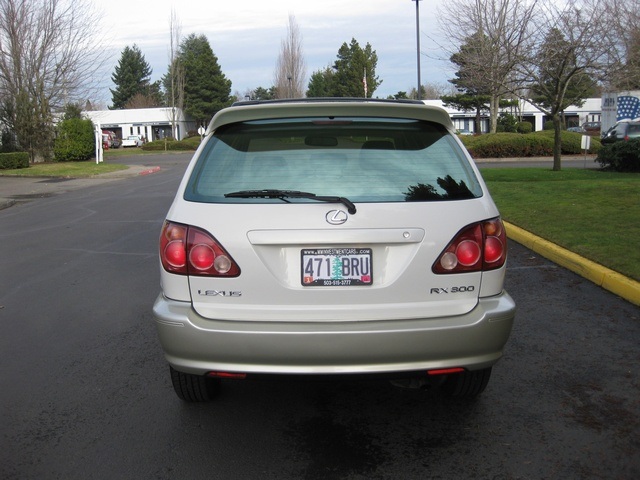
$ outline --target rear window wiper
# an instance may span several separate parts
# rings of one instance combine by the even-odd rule
[[[355,214],[357,210],[355,204],[345,197],[333,196],[320,196],[313,193],[293,190],[266,189],[262,190],[247,190],[228,193],[224,195],[227,198],[276,198],[280,199],[291,198],[302,198],[314,200],[331,203],[340,203],[347,207],[349,214]]]

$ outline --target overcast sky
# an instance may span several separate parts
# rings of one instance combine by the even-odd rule
[[[159,80],[166,72],[168,63],[169,19],[173,7],[182,27],[182,38],[192,33],[205,34],[224,73],[232,82],[232,93],[245,91],[259,86],[267,88],[273,85],[275,65],[287,28],[289,14],[294,15],[301,33],[308,77],[315,71],[332,64],[341,45],[355,38],[363,48],[369,42],[378,55],[377,75],[384,81],[373,95],[383,98],[401,91],[408,91],[417,84],[416,26],[416,3],[411,0],[246,0],[236,2],[225,0],[112,0],[108,2],[93,0],[98,8],[104,12],[103,22],[111,56],[107,66],[108,88],[114,88],[110,78],[125,46],[138,45],[153,70],[152,81]],[[446,57],[434,40],[437,36],[437,8],[444,0],[420,1],[421,83],[445,83],[453,74],[449,63],[438,59]],[[107,91],[104,101],[110,105],[112,95]]]

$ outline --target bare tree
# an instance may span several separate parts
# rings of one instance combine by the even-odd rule
[[[603,9],[599,12],[606,22],[606,29],[612,42],[609,53],[612,67],[607,77],[602,80],[606,90],[625,90],[640,89],[640,0],[609,0],[603,4]]]
[[[181,26],[175,9],[172,9],[169,23],[170,31],[169,58],[169,69],[165,83],[165,88],[168,94],[168,102],[170,107],[170,120],[172,127],[172,137],[179,139],[178,124],[179,111],[183,109],[184,105],[184,84],[185,80],[184,71],[181,62],[178,61],[178,55],[181,38]]]
[[[446,95],[454,95],[456,92],[456,88],[449,83],[428,82],[422,85],[421,99],[430,100],[439,99]],[[410,98],[417,98],[417,92],[415,88],[412,88],[410,94]]]
[[[61,111],[66,103],[83,101],[89,97],[96,84],[96,72],[102,68],[105,57],[96,34],[99,17],[85,0],[0,0],[0,120],[15,134],[19,147],[29,152],[32,161],[50,158],[52,154],[53,130],[53,113]]]
[[[276,98],[300,98],[304,97],[306,73],[306,66],[303,55],[302,43],[302,39],[298,25],[293,15],[289,15],[289,19],[286,38],[281,43],[281,50],[277,60],[274,83],[276,94]]]
[[[538,0],[452,0],[446,3],[446,10],[439,11],[439,26],[454,47],[448,50],[451,57],[455,56],[457,65],[464,66],[464,77],[457,85],[459,89],[482,93],[490,97],[491,133],[496,131],[500,98],[513,90],[512,78],[514,70],[520,61],[530,42],[530,24]]]
[[[529,99],[542,111],[552,118],[555,132],[554,157],[553,170],[561,170],[561,144],[562,114],[565,108],[572,104],[577,104],[584,100],[593,90],[596,80],[605,78],[612,66],[612,58],[610,54],[615,47],[607,30],[605,18],[601,13],[606,7],[608,0],[569,0],[562,3],[552,0],[547,0],[535,22],[535,30],[540,33],[528,59],[520,65],[519,70],[521,82],[528,87]]]

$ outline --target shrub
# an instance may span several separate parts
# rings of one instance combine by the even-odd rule
[[[553,121],[549,120],[549,121],[544,122],[543,126],[543,130],[551,130],[553,131],[555,127],[554,126]]]
[[[500,115],[497,121],[497,130],[500,132],[504,132],[515,133],[517,125],[517,119],[513,115],[504,113]]]
[[[77,118],[72,118],[61,122],[58,126],[58,136],[55,140],[54,145],[54,155],[55,161],[61,162],[68,161],[85,161],[92,157],[95,151],[95,137],[93,123],[89,120],[85,120]]]
[[[622,141],[602,146],[595,161],[600,163],[603,169],[607,169],[622,172],[640,172],[640,139],[626,141]]]
[[[517,133],[522,134],[527,134],[532,133],[533,129],[533,125],[530,122],[524,121],[517,123],[516,128]]]
[[[10,153],[0,153],[0,169],[14,169],[29,168],[29,154],[26,152],[14,152]]]

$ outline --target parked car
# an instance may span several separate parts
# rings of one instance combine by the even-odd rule
[[[118,148],[121,146],[121,141],[113,131],[106,130],[102,130],[103,149]]]
[[[576,133],[580,133],[585,134],[586,132],[582,127],[578,126],[574,127],[571,127],[567,128],[567,131]]]
[[[503,289],[507,255],[505,228],[480,174],[458,137],[446,110],[414,101],[325,99],[313,100],[241,102],[214,115],[202,144],[191,161],[164,222],[159,241],[162,290],[153,307],[155,322],[177,396],[188,402],[213,399],[223,379],[276,375],[377,375],[439,385],[446,394],[470,398],[482,393],[510,335],[516,304]]]
[[[128,147],[141,147],[144,143],[141,136],[139,135],[131,135],[122,140],[122,146],[123,148]]]
[[[589,135],[596,136],[600,136],[601,132],[601,122],[585,122],[582,126],[583,130]]]
[[[623,121],[617,123],[604,133],[601,139],[601,143],[605,144],[612,143],[619,141],[626,141],[640,138],[640,121]]]

